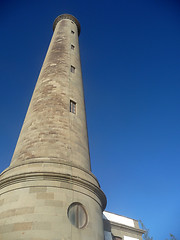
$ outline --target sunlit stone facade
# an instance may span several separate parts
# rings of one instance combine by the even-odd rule
[[[85,109],[83,88],[78,39],[80,32],[80,25],[77,19],[71,15],[65,14],[57,17],[53,25],[54,33],[41,70],[22,128],[10,165],[0,176],[0,240],[93,240],[108,240],[117,237],[122,237],[127,240],[134,239],[141,239],[142,232],[138,227],[134,220],[128,220],[135,225],[124,227],[126,236],[122,229],[123,224],[111,219],[112,215],[107,213],[102,214],[106,206],[106,198],[96,178],[91,171]]]

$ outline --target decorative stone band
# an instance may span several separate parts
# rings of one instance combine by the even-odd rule
[[[86,180],[88,179],[78,177],[77,175],[75,176],[66,173],[58,172],[43,171],[43,169],[37,171],[33,171],[33,173],[28,167],[27,171],[22,172],[21,169],[18,174],[17,172],[17,168],[14,172],[11,168],[12,172],[10,175],[11,170],[7,175],[8,170],[4,175],[2,179],[1,177],[0,184],[0,194],[20,188],[19,184],[23,185],[23,187],[39,186],[56,187],[69,189],[75,191],[82,192],[80,193],[85,194],[94,199],[101,207],[103,212],[104,208],[105,209],[107,201],[105,195],[101,189],[95,184],[90,181]]]
[[[77,25],[78,31],[78,35],[80,35],[81,27],[79,21],[73,16],[69,14],[63,14],[59,16],[55,19],[55,20],[53,24],[53,31],[54,31],[57,24],[60,20],[64,19],[68,19],[72,21]]]
[[[68,162],[62,159],[52,158],[48,158],[42,157],[44,158],[36,158],[30,159],[16,163],[11,163],[11,165],[3,171],[0,175],[0,182],[4,175],[12,170],[14,170],[17,168],[23,168],[23,166],[27,165],[28,167],[33,164],[37,164],[43,166],[43,168],[47,165],[49,168],[49,165],[53,165],[54,168],[55,166],[55,171],[60,170],[58,169],[63,167],[61,166],[66,166],[72,168],[78,169],[83,172],[84,172],[93,179],[93,183],[95,181],[98,186],[100,187],[99,183],[95,175],[90,171],[84,168],[79,165],[75,164],[72,162]],[[91,179],[90,181],[92,181]]]

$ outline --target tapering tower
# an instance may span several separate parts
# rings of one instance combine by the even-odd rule
[[[58,16],[53,24],[54,33],[45,59],[32,97],[10,166],[0,176],[0,239],[5,240],[98,240],[104,240],[102,213],[106,204],[106,198],[99,185],[98,181],[91,172],[88,141],[84,100],[78,37],[80,33],[80,24],[76,18],[68,14]]]

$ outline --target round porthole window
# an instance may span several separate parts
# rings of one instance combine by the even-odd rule
[[[80,229],[86,226],[87,222],[87,214],[85,210],[85,209],[82,204],[78,203],[74,203],[70,205],[68,209],[68,217],[71,223],[76,227]]]

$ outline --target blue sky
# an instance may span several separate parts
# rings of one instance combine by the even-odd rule
[[[52,27],[54,19],[60,14],[69,13],[77,17],[81,24],[80,45],[89,137],[92,169],[99,181],[108,199],[107,210],[122,215],[137,219],[141,219],[150,230],[150,234],[157,240],[165,240],[171,232],[180,239],[180,118],[180,2],[175,0],[136,0],[102,1],[62,0],[14,1],[7,0],[0,3],[0,71],[1,75],[0,100],[0,171],[4,170],[9,165],[27,109],[36,82],[52,35]]]

